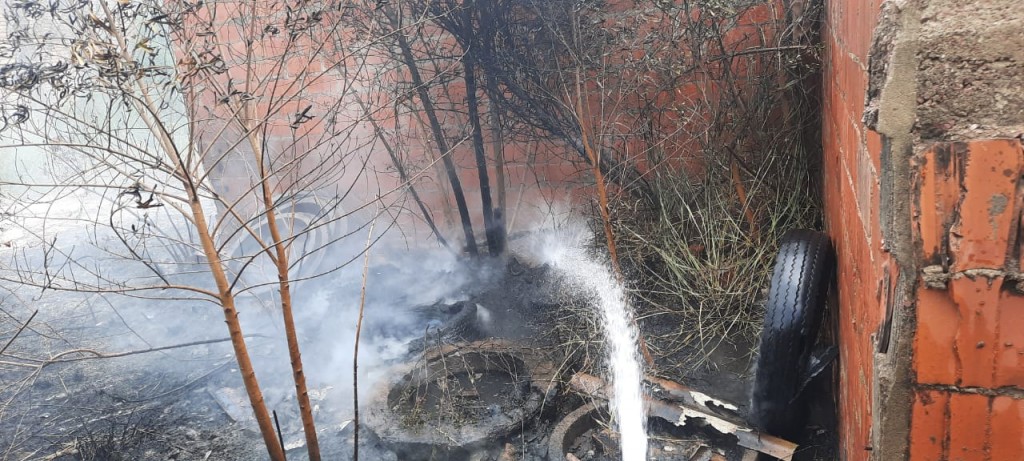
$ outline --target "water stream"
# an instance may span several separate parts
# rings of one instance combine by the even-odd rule
[[[608,267],[587,254],[582,248],[561,248],[548,254],[551,264],[574,284],[594,293],[600,309],[606,342],[610,379],[613,389],[611,408],[620,436],[623,461],[641,461],[646,459],[648,439],[646,431],[646,416],[642,396],[642,369],[638,351],[638,335],[633,318],[631,306],[628,302],[624,289]]]

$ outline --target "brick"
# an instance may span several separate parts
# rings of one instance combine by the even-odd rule
[[[915,207],[918,236],[927,264],[940,264],[947,253],[952,257],[951,272],[979,269],[1001,269],[1006,263],[1010,232],[1015,226],[1020,207],[1017,195],[1017,180],[1023,165],[1020,144],[1011,140],[987,140],[968,143],[940,144],[934,146],[921,158],[918,180],[920,195]],[[949,293],[924,290],[919,295],[918,336],[915,342],[918,378],[922,382],[988,387],[1014,385],[1022,381],[1020,349],[1014,344],[1024,341],[1017,329],[1000,327],[1019,320],[1022,303],[1019,297],[1001,291],[1002,278],[962,277],[950,282]],[[951,375],[951,365],[942,363],[944,356],[957,370]]]
[[[955,347],[959,314],[958,309],[945,291],[930,289],[922,286],[917,289],[917,300],[916,319],[918,326],[914,342],[914,364],[918,383],[953,385],[958,384],[960,377],[960,360],[958,352]]]
[[[842,366],[840,376],[840,435],[842,445],[854,453],[863,453],[863,447],[870,445],[870,424],[872,416],[873,348],[871,335],[877,328],[880,317],[878,303],[865,287],[872,286],[878,278],[871,263],[871,248],[864,235],[853,185],[851,181],[843,179],[833,188],[838,206],[831,207],[829,212],[830,228],[840,231],[841,236],[833,236],[837,246],[839,288],[839,335]],[[844,161],[846,153],[840,153],[840,162]]]
[[[942,264],[942,259],[948,251],[947,245],[948,233],[956,217],[955,211],[960,198],[961,169],[955,166],[960,162],[962,149],[955,151],[950,145],[938,145],[928,150],[918,161],[918,178],[919,198],[915,204],[915,212],[918,216],[915,230],[924,254],[924,259],[930,264]]]
[[[1020,459],[1024,453],[1024,401],[1006,396],[993,397],[991,415],[991,431],[989,443],[990,447],[990,459],[994,461]]]
[[[957,210],[958,216],[950,231],[950,243],[957,271],[977,268],[1001,268],[1005,262],[1010,226],[1017,217],[1015,212],[1017,180],[1022,170],[1022,154],[1019,141],[1014,140],[986,140],[967,143],[962,188],[965,192]],[[953,153],[964,152],[956,142],[953,146]]]
[[[995,383],[995,357],[998,347],[998,320],[1001,280],[997,280],[993,283],[983,277],[971,278],[963,277],[950,282],[949,293],[959,312],[955,346],[961,362],[961,375],[959,385],[977,387],[992,387]]]
[[[949,436],[947,458],[951,461],[991,461],[988,455],[989,445],[989,432],[991,428],[989,414],[990,397],[974,394],[963,394],[957,393],[951,396],[950,403]]]
[[[1024,319],[1024,301],[1019,296],[1000,290],[1002,284],[1000,278],[991,284],[983,276],[975,279],[961,278],[952,281],[948,292],[921,287],[918,292],[917,324],[918,330],[915,339],[915,367],[919,383],[985,387],[1020,386],[1024,381],[1022,346],[1024,336],[1019,328],[1004,328],[1008,325],[1019,325]]]
[[[1019,388],[1024,388],[1024,328],[1020,328],[1024,323],[1024,298],[1006,289],[1000,292],[1000,302],[996,326],[999,332],[999,339],[993,345],[995,352],[995,362],[996,373],[994,386],[998,387],[1015,386]],[[1024,453],[1023,449],[1020,453]]]
[[[850,45],[849,51],[855,55],[865,66],[868,60],[868,54],[875,25],[877,21],[877,13],[880,3],[876,0],[865,2],[861,7],[857,8],[851,9],[849,16],[851,20],[847,43]]]
[[[871,158],[875,171],[881,171],[881,157],[882,145],[881,136],[876,132],[872,130],[866,130],[865,139],[868,153]]]
[[[884,273],[883,268],[891,258],[891,253],[878,251],[883,249],[884,237],[881,230],[881,220],[883,219],[881,209],[881,193],[879,180],[876,178],[875,188],[872,197],[871,206],[874,213],[872,221],[869,225],[870,233],[873,237],[872,244],[872,255],[877,256],[875,260],[875,273],[880,275]],[[882,314],[884,316],[885,306],[881,304]],[[892,272],[899,272],[897,269]]]
[[[948,392],[927,390],[920,390],[915,393],[910,438],[910,460],[943,460],[950,412],[950,396]]]
[[[872,245],[874,240],[872,229],[874,224],[877,220],[878,209],[876,204],[879,193],[879,182],[866,148],[861,148],[854,153],[856,169],[856,200],[862,228],[867,245]]]

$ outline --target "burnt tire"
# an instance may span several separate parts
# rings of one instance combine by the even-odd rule
[[[804,413],[797,403],[799,389],[808,369],[811,353],[818,335],[834,265],[834,256],[831,243],[827,235],[811,230],[792,230],[783,235],[771,280],[752,391],[751,408],[751,422],[759,429],[770,434],[792,438],[802,427]]]
[[[427,308],[431,310],[440,310],[452,315],[438,327],[424,332],[424,336],[409,341],[408,350],[412,353],[421,352],[443,343],[450,343],[462,341],[471,341],[477,339],[479,326],[477,320],[477,304],[469,301],[463,301],[450,305],[436,304]]]

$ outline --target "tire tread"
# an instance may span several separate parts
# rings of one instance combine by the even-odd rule
[[[831,270],[831,244],[826,234],[808,230],[792,230],[783,235],[771,280],[759,353],[757,358],[751,405],[752,422],[761,430],[778,435],[789,435],[798,419],[791,409],[818,332]]]

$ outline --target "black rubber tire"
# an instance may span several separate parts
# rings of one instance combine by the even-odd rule
[[[807,230],[792,230],[783,236],[772,276],[752,391],[751,408],[751,422],[759,429],[770,434],[785,437],[794,437],[800,431],[804,415],[800,406],[796,404],[798,390],[807,369],[811,353],[817,338],[834,268],[834,253],[828,236],[819,232]]]

